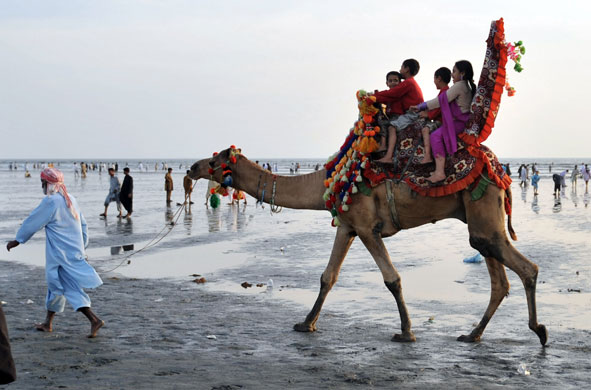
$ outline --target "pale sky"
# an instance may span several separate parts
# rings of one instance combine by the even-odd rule
[[[522,58],[523,73],[508,71],[509,82],[518,90],[514,98],[504,95],[495,127],[486,144],[500,157],[591,157],[590,121],[584,106],[591,88],[591,54],[590,3],[586,1],[380,1],[279,1],[69,0],[1,0],[0,5],[0,158],[203,158],[234,143],[250,157],[329,157],[343,142],[357,116],[355,93],[357,89],[386,89],[385,76],[389,70],[399,70],[402,60],[415,57],[422,65],[417,80],[427,100],[436,96],[432,73],[441,66],[451,67],[459,59],[472,61],[477,81],[483,62],[490,22],[504,16],[507,41],[523,40],[528,53]]]

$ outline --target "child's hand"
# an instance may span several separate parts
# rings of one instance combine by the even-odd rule
[[[422,111],[418,113],[419,117],[425,118],[425,119],[429,117],[429,115],[427,111]]]
[[[419,109],[417,105],[412,105],[414,106],[410,106],[409,109],[410,111],[414,112],[418,112],[419,110]]]

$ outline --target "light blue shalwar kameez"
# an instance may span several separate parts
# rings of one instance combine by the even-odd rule
[[[48,311],[57,312],[63,312],[66,299],[75,310],[91,306],[90,298],[83,290],[83,288],[96,288],[102,284],[102,280],[91,265],[85,261],[85,248],[88,244],[87,224],[74,197],[69,195],[73,206],[79,215],[79,219],[75,219],[68,208],[64,198],[61,194],[57,193],[45,197],[40,204],[24,221],[16,236],[16,240],[22,244],[28,241],[36,232],[45,227],[46,233],[46,278],[48,286],[46,301],[46,307]]]

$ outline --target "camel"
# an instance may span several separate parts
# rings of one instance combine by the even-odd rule
[[[336,282],[345,257],[354,239],[359,237],[381,271],[385,285],[394,296],[400,316],[401,332],[394,334],[391,341],[410,342],[416,341],[402,291],[401,276],[393,265],[382,238],[392,236],[402,229],[409,229],[448,218],[456,218],[468,225],[470,245],[484,255],[491,282],[490,301],[480,322],[469,334],[458,336],[457,341],[470,342],[479,341],[488,323],[510,288],[505,269],[505,265],[519,276],[524,286],[528,305],[529,328],[537,334],[542,345],[546,344],[548,336],[546,327],[537,321],[535,294],[538,271],[538,266],[521,254],[508,240],[504,225],[505,219],[505,197],[511,202],[511,192],[490,184],[483,196],[479,201],[471,201],[470,193],[466,190],[442,197],[424,197],[412,192],[409,186],[403,181],[399,183],[383,183],[373,189],[370,196],[359,193],[354,195],[349,211],[339,215],[340,221],[327,267],[321,275],[319,294],[311,310],[304,321],[294,325],[294,330],[302,332],[314,332],[317,328],[316,323],[327,295]],[[211,178],[219,183],[223,182],[221,165],[226,162],[232,171],[233,187],[244,191],[255,198],[271,205],[297,209],[326,210],[323,198],[326,170],[322,170],[299,176],[285,176],[275,175],[263,169],[239,153],[234,163],[228,162],[232,149],[226,149],[210,158],[200,160],[194,163],[189,174],[194,179]],[[387,185],[391,185],[398,219],[395,224],[389,205]],[[512,239],[517,240],[508,216],[508,229]]]

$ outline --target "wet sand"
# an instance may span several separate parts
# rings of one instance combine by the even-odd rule
[[[514,184],[514,226],[520,239],[514,246],[540,266],[537,297],[539,321],[549,328],[549,346],[542,348],[536,335],[527,328],[527,307],[521,282],[508,270],[512,291],[492,319],[480,343],[468,344],[457,342],[455,337],[468,333],[481,316],[488,302],[490,284],[485,264],[463,264],[462,259],[476,253],[469,246],[465,224],[452,220],[402,232],[385,242],[402,277],[403,288],[418,342],[400,345],[389,340],[401,325],[394,300],[383,284],[379,271],[361,244],[355,242],[345,262],[339,280],[324,305],[315,334],[293,332],[292,325],[303,320],[316,298],[321,273],[327,262],[334,231],[327,213],[289,210],[271,217],[268,209],[255,208],[253,198],[245,209],[222,205],[218,212],[195,206],[189,223],[184,219],[160,245],[113,272],[104,272],[121,262],[126,252],[111,255],[110,248],[133,243],[140,248],[167,218],[159,193],[141,203],[158,210],[158,217],[139,208],[131,232],[127,221],[90,219],[92,202],[81,200],[91,228],[90,262],[100,271],[106,285],[90,292],[95,309],[106,322],[96,339],[86,339],[89,326],[84,316],[69,309],[57,316],[53,334],[34,331],[33,323],[44,318],[45,281],[42,266],[43,235],[1,257],[1,292],[19,378],[9,389],[132,389],[251,389],[274,388],[315,389],[448,387],[453,388],[586,388],[591,348],[591,293],[588,232],[591,225],[591,213],[585,206],[585,195],[566,192],[558,212],[550,193],[552,184],[543,181],[537,206],[532,201],[531,188],[522,193]],[[0,230],[8,240],[23,212],[4,210]],[[272,292],[263,287],[241,288],[241,282],[266,283],[270,278],[275,282]],[[206,284],[195,284],[193,273],[206,277]]]

